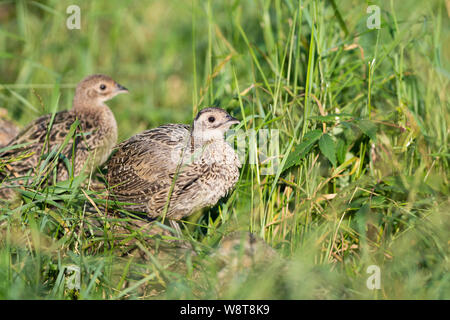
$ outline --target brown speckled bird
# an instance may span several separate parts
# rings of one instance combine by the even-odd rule
[[[161,126],[136,135],[117,146],[117,151],[107,163],[108,172],[107,178],[110,189],[110,198],[117,201],[128,203],[122,205],[126,210],[146,213],[148,217],[153,218],[163,215],[171,219],[180,219],[193,213],[202,208],[214,205],[234,187],[239,177],[239,169],[241,165],[237,155],[233,149],[224,139],[224,135],[231,125],[240,122],[221,108],[207,108],[200,111],[194,120],[192,127],[181,124],[170,124]]]
[[[87,77],[78,84],[75,93],[72,110],[57,112],[52,121],[52,114],[45,115],[33,121],[14,138],[7,146],[23,144],[27,145],[4,152],[0,156],[4,160],[15,158],[23,154],[29,155],[18,161],[10,162],[5,168],[9,177],[24,177],[34,170],[46,155],[53,150],[57,151],[63,143],[75,121],[79,121],[76,131],[76,138],[70,139],[68,144],[60,151],[58,168],[56,179],[59,181],[69,179],[69,173],[66,166],[62,160],[67,159],[71,167],[73,162],[73,173],[75,177],[84,170],[88,171],[105,162],[117,140],[117,124],[113,114],[105,102],[118,94],[128,92],[128,90],[106,75],[92,75]],[[0,175],[0,182],[5,178]],[[0,197],[2,197],[2,189],[0,189]],[[49,131],[50,122],[51,126]]]
[[[242,276],[254,269],[259,267],[266,268],[273,262],[281,258],[275,250],[266,243],[263,239],[256,236],[253,233],[241,231],[237,231],[228,235],[221,240],[217,249],[211,256],[211,257],[219,259],[214,259],[220,267],[220,272],[218,273],[218,277],[222,286],[225,286],[233,277]]]

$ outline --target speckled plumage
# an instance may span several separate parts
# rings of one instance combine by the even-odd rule
[[[127,90],[109,77],[104,75],[93,75],[86,78],[77,85],[72,110],[57,112],[53,120],[51,114],[43,116],[33,121],[16,136],[7,146],[23,144],[27,145],[4,152],[0,156],[4,160],[16,158],[22,155],[28,155],[21,160],[10,162],[6,168],[9,176],[21,177],[33,172],[42,158],[52,150],[58,150],[63,143],[70,130],[73,123],[78,119],[79,123],[76,129],[76,138],[71,138],[66,146],[61,151],[57,168],[57,181],[69,179],[69,174],[66,166],[62,160],[66,158],[73,167],[74,176],[80,174],[83,169],[90,170],[106,161],[117,140],[117,125],[113,113],[104,102]],[[2,197],[2,189],[0,189],[0,197]],[[52,120],[51,130],[48,129]],[[5,177],[0,177],[0,182]]]
[[[240,162],[234,150],[224,139],[224,133],[234,123],[239,123],[221,108],[208,108],[201,111],[194,121],[193,127],[181,124],[170,124],[146,131],[135,136],[117,146],[117,151],[107,163],[108,171],[107,177],[111,195],[111,199],[132,204],[123,205],[127,210],[147,213],[149,217],[153,218],[163,214],[170,193],[170,202],[165,216],[172,219],[179,219],[192,213],[204,207],[213,206],[234,187],[239,177]],[[213,118],[217,119],[215,124],[208,121]],[[174,181],[173,189],[171,195],[170,190]]]

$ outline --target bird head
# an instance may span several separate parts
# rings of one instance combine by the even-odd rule
[[[193,135],[196,140],[207,141],[224,139],[225,132],[229,129],[231,125],[240,123],[240,121],[233,117],[224,110],[220,108],[211,107],[203,109],[199,112],[194,120],[193,129]]]
[[[80,104],[84,104],[88,103],[89,105],[96,104],[100,104],[111,99],[117,95],[123,93],[128,93],[128,89],[118,83],[108,76],[99,74],[95,74],[87,77],[80,82],[77,86],[75,94],[75,100]]]

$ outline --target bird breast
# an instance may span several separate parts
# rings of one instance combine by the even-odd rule
[[[86,119],[84,131],[89,132],[93,135],[92,148],[92,159],[88,169],[89,170],[104,163],[108,158],[113,148],[117,142],[118,132],[116,120],[111,110],[105,105],[99,106],[87,110],[83,110],[83,114],[79,115],[82,119]]]
[[[117,123],[112,111],[107,107],[103,114],[101,119],[103,123],[105,123],[103,131],[103,144],[97,152],[99,156],[96,160],[96,166],[103,164],[108,158],[113,148],[117,142],[118,133]]]
[[[219,199],[226,195],[235,185],[239,178],[239,170],[241,164],[236,153],[230,145],[225,140],[217,140],[203,146],[203,148],[197,148],[193,152],[189,152],[189,159],[184,160],[194,163],[197,168],[203,172],[202,181],[203,179],[202,188],[198,191],[197,198],[199,202],[199,206],[208,206],[215,205]]]

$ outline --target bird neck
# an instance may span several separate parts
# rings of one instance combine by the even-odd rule
[[[191,140],[193,140],[195,144],[195,145],[202,146],[206,144],[209,144],[224,141],[224,133],[222,129],[220,128],[213,129],[209,128],[207,129],[200,126],[197,126],[193,125],[191,133]]]
[[[73,109],[75,112],[79,112],[94,111],[94,112],[102,110],[106,108],[109,109],[103,102],[100,102],[96,100],[87,98],[87,97],[80,95],[75,95],[74,99],[73,100]]]
[[[208,144],[219,143],[223,141],[224,141],[224,139],[223,134],[205,134],[205,132],[203,132],[199,133],[194,131],[191,135],[191,149],[202,148]]]

